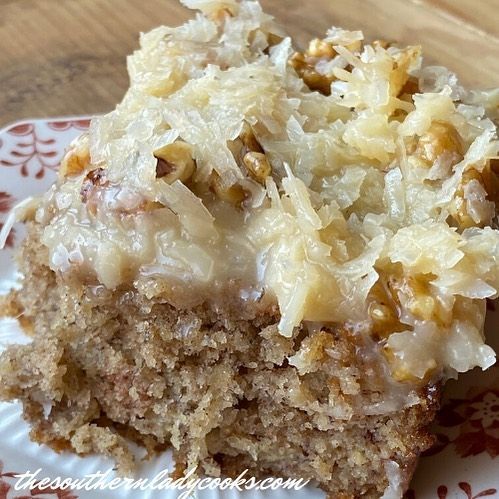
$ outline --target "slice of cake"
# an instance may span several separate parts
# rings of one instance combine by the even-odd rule
[[[496,229],[498,182],[498,92],[469,92],[459,86],[454,75],[441,68],[422,66],[420,47],[399,48],[380,41],[365,44],[362,33],[333,28],[301,53],[255,1],[183,0],[187,6],[202,11],[178,28],[160,27],[141,37],[141,48],[129,58],[130,88],[114,112],[93,120],[89,132],[71,144],[54,185],[44,196],[17,207],[11,218],[25,221],[29,233],[17,260],[24,277],[21,288],[7,296],[4,309],[30,325],[34,339],[29,345],[9,347],[0,358],[0,398],[21,401],[34,440],[59,450],[112,455],[123,474],[135,468],[129,441],[143,445],[150,453],[173,447],[178,474],[195,468],[200,475],[237,475],[246,468],[255,477],[270,475],[311,479],[334,498],[396,498],[406,489],[420,453],[433,443],[427,428],[437,409],[443,381],[476,366],[486,369],[496,358],[482,338],[486,299],[495,297],[499,288],[499,233]]]

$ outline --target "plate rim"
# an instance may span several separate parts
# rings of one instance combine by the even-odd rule
[[[7,133],[11,129],[21,125],[32,124],[38,122],[46,123],[49,122],[53,122],[70,121],[91,120],[96,117],[102,114],[97,113],[95,114],[67,115],[45,116],[46,117],[30,118],[29,117],[16,120],[12,121],[1,127],[0,128],[0,135]]]

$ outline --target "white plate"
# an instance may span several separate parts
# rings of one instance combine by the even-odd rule
[[[499,497],[499,366],[494,366],[486,372],[474,371],[461,377],[458,383],[452,382],[447,385],[444,404],[434,428],[439,437],[439,444],[429,455],[422,458],[407,497],[409,499],[476,499],[480,497]],[[47,189],[54,180],[57,166],[69,142],[88,127],[89,119],[85,117],[26,121],[0,131],[0,226],[11,206],[27,196],[40,193]],[[107,459],[96,457],[81,458],[71,454],[58,454],[47,447],[32,443],[28,436],[29,427],[22,420],[19,404],[0,403],[0,499],[9,499],[23,495],[29,497],[29,492],[15,492],[12,487],[16,480],[11,476],[12,472],[22,473],[42,468],[41,476],[78,478],[98,470],[105,471],[114,464]],[[201,492],[196,497],[207,498],[222,497],[226,498],[255,497],[306,499],[323,497],[323,493],[310,489],[292,492],[279,491],[266,493],[248,492]],[[6,292],[15,280],[15,270],[12,258],[13,248],[18,245],[22,236],[22,228],[16,227],[8,248],[0,253],[0,293]],[[83,492],[59,493],[57,497],[69,499],[79,497],[128,498],[162,497],[170,499],[178,496],[179,491],[157,493],[120,490],[113,492]],[[5,344],[26,341],[15,321],[3,320],[0,324],[0,349]],[[167,454],[143,465],[140,476],[153,476],[166,467],[171,467],[171,460]],[[499,351],[499,312],[490,311],[487,328],[488,342]],[[36,497],[56,497],[54,493]]]

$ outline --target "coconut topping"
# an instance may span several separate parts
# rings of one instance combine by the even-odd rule
[[[483,340],[485,299],[497,297],[499,286],[499,233],[496,229],[496,211],[497,111],[492,93],[463,91],[453,74],[439,68],[423,69],[420,47],[402,48],[382,42],[364,43],[362,33],[332,28],[324,39],[315,39],[304,53],[293,49],[292,42],[255,1],[184,0],[188,7],[200,10],[192,20],[177,28],[161,27],[141,36],[141,47],[127,60],[131,84],[122,102],[111,113],[93,120],[89,131],[69,148],[56,185],[39,201],[36,220],[45,225],[42,242],[48,247],[52,269],[64,276],[79,275],[84,281],[112,289],[128,285],[149,296],[161,294],[174,303],[211,302],[230,289],[247,305],[254,302],[280,308],[280,333],[288,338],[302,321],[349,325],[369,332],[385,355],[397,380],[419,382],[436,373],[450,374],[493,364],[496,356]]]

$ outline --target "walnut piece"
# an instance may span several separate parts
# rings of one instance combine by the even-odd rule
[[[210,187],[211,191],[215,193],[218,198],[235,206],[240,206],[247,196],[246,192],[241,185],[235,184],[229,187],[224,186],[218,173],[213,172],[211,178]]]
[[[243,158],[243,162],[248,171],[248,172],[253,179],[263,184],[264,184],[267,177],[270,176],[272,170],[270,165],[265,154],[263,153],[250,151],[245,154]]]
[[[107,178],[105,169],[101,168],[93,169],[88,173],[83,181],[80,191],[80,195],[83,203],[85,203],[89,212],[95,215],[97,208],[97,204],[98,202],[95,195],[98,190],[109,185],[109,182]]]
[[[335,57],[336,52],[330,43],[319,39],[315,39],[310,42],[308,49],[304,52],[297,52],[293,54],[289,60],[289,63],[303,80],[308,87],[312,90],[316,90],[325,95],[330,95],[331,91],[331,84],[335,76],[320,74],[316,69],[316,65],[319,60],[330,60]]]
[[[192,149],[190,145],[181,141],[177,141],[162,148],[155,151],[153,155],[157,158],[156,177],[161,179],[169,184],[179,180],[184,183],[190,179],[195,170],[195,163],[192,157]]]
[[[463,157],[463,142],[461,137],[455,128],[449,123],[438,121],[434,121],[426,133],[420,137],[416,149],[416,154],[423,162],[427,167],[431,167],[440,156],[445,155],[452,156],[453,163],[459,162]]]
[[[59,170],[59,177],[62,179],[71,176],[80,174],[87,168],[90,163],[90,154],[88,145],[88,141],[85,135],[80,138],[80,141],[73,145],[68,151],[61,162]]]

